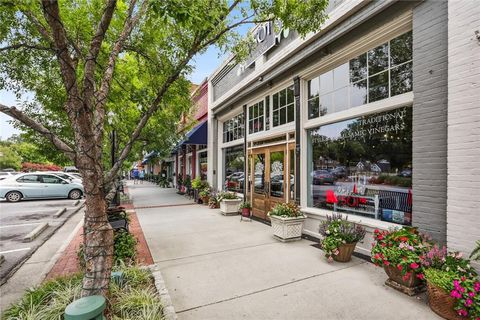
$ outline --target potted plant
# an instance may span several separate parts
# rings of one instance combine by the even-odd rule
[[[299,207],[295,203],[291,202],[292,203],[279,203],[275,205],[271,211],[267,214],[271,221],[272,228],[274,233],[274,236],[281,241],[290,241],[297,240],[301,239],[303,223],[306,218],[306,216],[301,212]]]
[[[203,204],[208,205],[210,197],[210,188],[207,187],[200,190],[202,191],[199,192],[199,196],[202,201]]]
[[[417,229],[413,227],[402,227],[404,228],[387,231],[381,231],[377,229],[374,232],[374,242],[371,253],[372,261],[378,266],[382,266],[389,277],[385,284],[409,295],[414,295],[424,289],[423,274],[423,270],[420,257],[424,256],[430,249],[432,245],[427,236],[419,233]]]
[[[480,318],[480,281],[475,270],[470,264],[469,260],[462,258],[462,254],[457,252],[447,252],[446,246],[440,249],[436,244],[422,259],[422,264],[425,268],[424,274],[427,284],[428,297],[430,308],[440,316],[446,319],[453,320],[472,319],[476,320]]]
[[[240,206],[241,199],[238,198],[235,193],[229,192],[222,192],[218,194],[218,199],[220,203],[220,211],[225,215],[237,215],[239,210],[239,204]]]
[[[365,228],[357,224],[348,221],[348,216],[343,218],[342,214],[334,214],[330,216],[327,215],[327,219],[320,223],[319,232],[324,238],[320,241],[320,245],[326,256],[329,262],[334,260],[340,262],[346,262],[350,261],[357,242],[363,240],[366,232]]]
[[[251,214],[251,210],[252,208],[250,202],[246,201],[245,201],[241,203],[240,206],[242,217],[250,218]]]
[[[211,195],[209,200],[208,205],[210,209],[215,209],[219,208],[219,204],[218,200],[216,196]]]

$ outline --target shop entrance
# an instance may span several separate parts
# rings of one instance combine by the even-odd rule
[[[253,215],[261,219],[268,220],[267,213],[276,203],[289,201],[291,198],[290,192],[294,189],[294,174],[290,168],[294,168],[293,149],[293,144],[290,149],[285,144],[276,146],[257,148],[250,151],[250,163],[249,168],[251,168],[249,174],[252,209]]]

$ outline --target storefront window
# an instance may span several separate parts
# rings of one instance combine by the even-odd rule
[[[204,152],[199,153],[199,167],[201,180],[206,180],[207,178],[208,162],[207,157],[207,153],[206,151]]]
[[[273,117],[272,122],[274,127],[285,124],[291,122],[295,121],[294,95],[293,85],[276,93],[272,97],[272,101]]]
[[[308,206],[373,218],[405,225],[412,225],[412,107],[403,107],[393,110],[374,114],[322,126],[308,131]]]
[[[264,130],[264,103],[265,102],[261,101],[249,107],[249,132],[250,134],[262,131]]]
[[[245,164],[243,146],[241,145],[225,149],[225,189],[236,192],[243,192],[244,180],[244,162]]]
[[[244,128],[244,117],[243,113],[242,113],[223,123],[223,142],[228,142],[244,138],[245,131]]]
[[[332,70],[324,73],[308,82],[308,118],[310,119],[341,111],[368,103],[374,102],[407,92],[412,91],[412,32],[408,32],[392,40],[356,57]]]

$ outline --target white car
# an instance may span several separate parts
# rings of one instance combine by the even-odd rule
[[[16,172],[11,172],[9,171],[3,172],[4,171],[0,172],[0,180],[6,179],[6,178],[19,174]]]
[[[34,173],[44,173],[53,174],[63,179],[68,180],[71,182],[82,184],[82,179],[77,176],[73,175],[72,173],[68,173],[60,171],[38,171]]]
[[[25,173],[10,177],[0,181],[0,198],[4,198],[10,202],[17,202],[23,199],[34,199],[59,198],[80,199],[84,193],[84,189],[81,183],[72,182],[68,179],[64,179],[54,174],[42,172],[35,173]]]

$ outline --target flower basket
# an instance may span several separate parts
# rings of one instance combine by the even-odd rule
[[[302,216],[296,217],[284,217],[280,216],[270,215],[272,229],[275,237],[281,241],[289,241],[300,240],[302,235],[303,223],[306,217]]]
[[[422,283],[422,281],[412,274],[408,279],[404,280],[403,277],[402,272],[395,267],[391,265],[384,265],[384,269],[389,278],[389,279],[402,286],[409,288],[414,288],[420,286]]]
[[[432,310],[433,311],[440,316],[448,320],[463,320],[466,318],[457,314],[454,308],[456,302],[454,298],[450,297],[448,293],[442,289],[427,281],[427,288],[429,305]]]
[[[348,262],[350,261],[355,248],[357,243],[355,242],[356,243],[347,244],[343,244],[338,247],[338,254],[332,256],[335,261],[340,262]]]

